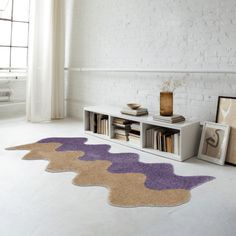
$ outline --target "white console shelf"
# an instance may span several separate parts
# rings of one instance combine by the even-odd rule
[[[155,121],[153,120],[152,115],[144,116],[136,116],[124,115],[119,112],[121,108],[117,107],[101,106],[93,106],[89,107],[84,107],[84,127],[85,133],[91,135],[117,143],[134,148],[156,155],[166,158],[179,161],[183,161],[187,159],[196,155],[199,143],[200,131],[200,122],[196,121],[187,121],[179,123],[173,124],[166,123]],[[156,149],[146,147],[147,140],[146,134],[146,130],[151,127],[152,128],[159,127],[176,130],[179,132],[179,143],[178,154],[156,150]],[[114,129],[113,122],[114,118],[120,118],[131,121],[139,122],[140,126],[140,141],[135,143],[128,141],[119,140],[114,138]],[[106,115],[108,119],[108,130],[107,135],[99,134],[94,132],[90,130],[90,113]]]

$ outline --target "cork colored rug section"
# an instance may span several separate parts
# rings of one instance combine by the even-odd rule
[[[50,172],[74,172],[79,174],[73,180],[74,185],[85,186],[103,186],[109,188],[109,201],[111,205],[125,207],[150,206],[176,206],[185,203],[190,200],[190,190],[202,184],[214,179],[214,177],[208,176],[179,176],[174,173],[174,169],[171,164],[163,163],[144,163],[139,161],[139,155],[134,153],[111,153],[109,145],[86,144],[87,138],[46,138],[35,143],[9,148],[7,150],[29,150],[30,152],[24,156],[25,160],[49,160],[46,170]]]

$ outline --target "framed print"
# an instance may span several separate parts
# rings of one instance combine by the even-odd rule
[[[228,125],[219,124],[211,122],[205,122],[204,126],[203,127],[202,133],[199,150],[198,154],[198,158],[204,160],[217,164],[222,165],[224,166],[227,149],[229,137],[230,130],[230,126]]]
[[[228,149],[226,157],[226,163],[228,163],[236,165],[236,97],[230,97],[220,96],[218,99],[218,104],[217,108],[216,121],[217,123],[229,125],[231,128]]]

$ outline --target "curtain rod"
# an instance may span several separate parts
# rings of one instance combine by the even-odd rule
[[[123,73],[121,72],[130,73],[200,73],[198,74],[202,73],[211,74],[209,73],[216,74],[236,74],[236,70],[208,70],[166,70],[148,69],[131,69],[113,68],[81,68],[77,67],[75,68],[71,68],[65,67],[64,69],[67,71],[86,72],[116,72]]]

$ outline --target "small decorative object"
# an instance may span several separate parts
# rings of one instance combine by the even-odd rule
[[[217,164],[222,165],[224,165],[227,149],[230,130],[230,127],[227,125],[219,124],[211,122],[205,122],[202,133],[200,145],[198,154],[198,158],[204,160]]]
[[[236,97],[230,97],[220,96],[218,99],[218,105],[217,110],[216,121],[217,123],[229,125],[231,127],[231,131],[230,133],[228,149],[226,157],[226,163],[228,163],[236,165],[236,144],[235,146],[236,138],[236,118],[235,120],[236,114]]]
[[[160,95],[160,115],[163,116],[172,116],[173,114],[173,92],[174,92],[176,88],[180,87],[185,82],[182,80],[166,80],[162,85]]]
[[[136,103],[128,103],[127,106],[132,109],[135,110],[141,107],[141,105]]]

